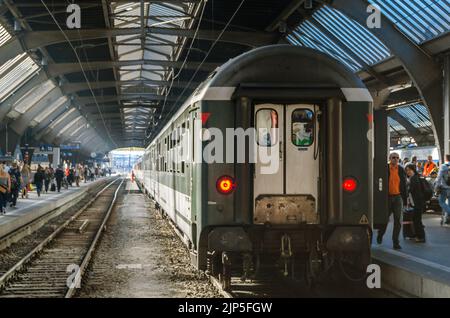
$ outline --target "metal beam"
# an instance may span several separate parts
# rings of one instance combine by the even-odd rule
[[[395,110],[392,110],[388,111],[388,117],[390,117],[399,123],[407,130],[409,134],[413,137],[421,136],[421,131],[412,125],[409,121],[399,114],[397,110],[393,109]]]
[[[444,150],[445,154],[450,154],[450,54],[445,55],[444,68],[444,100],[443,104],[444,112]]]
[[[151,3],[165,3],[176,4],[193,3],[197,3],[202,0],[152,0]],[[43,7],[42,3],[35,1],[29,1],[27,2],[20,2],[14,5],[17,7],[30,7],[41,8]],[[84,1],[77,3],[80,7],[97,5],[98,7],[102,5],[97,1]],[[126,3],[139,3],[141,0],[116,0],[108,2],[113,2],[121,4]],[[68,4],[65,2],[52,2],[52,7],[62,7],[66,8]]]
[[[73,120],[77,118],[80,114],[78,111],[74,110],[70,114],[64,113],[50,125],[43,131],[39,133],[36,137],[36,139],[38,139],[42,138],[47,140],[51,143],[56,137],[58,130],[65,126]]]
[[[148,80],[141,81],[139,80],[133,80],[129,81],[102,81],[92,82],[88,85],[86,82],[72,83],[65,84],[60,87],[67,94],[73,94],[80,91],[89,90],[89,86],[93,89],[98,89],[116,87],[116,85],[129,85],[138,86],[155,85],[155,88],[162,86],[167,86],[171,85],[170,81]],[[198,83],[178,82],[174,81],[172,87],[178,87],[183,88],[187,86],[190,88],[195,89],[198,85]]]
[[[382,28],[377,28],[369,29],[380,41],[384,43],[401,62],[403,66],[413,81],[419,92],[431,115],[431,119],[436,142],[439,147],[442,156],[444,149],[444,114],[442,104],[443,88],[442,81],[443,79],[441,67],[425,52],[417,46],[396,28],[396,26],[382,14],[381,21]],[[364,0],[332,0],[331,5],[362,25],[366,25],[368,16],[367,9],[369,5],[368,1]]]
[[[40,100],[29,109],[16,120],[10,124],[11,129],[12,129],[18,134],[22,137],[23,134],[30,125],[34,118],[40,114],[43,110],[61,97],[61,93],[59,89],[55,87]]]
[[[53,31],[25,31],[12,38],[0,48],[1,63],[23,52],[21,42],[26,50],[32,50],[67,41],[63,33],[57,30]],[[276,43],[279,37],[279,33],[259,32],[229,31],[225,31],[219,40],[222,42],[237,44],[245,46],[256,47]],[[95,29],[65,30],[64,33],[70,41],[82,41],[120,36],[140,34],[142,28],[111,28],[109,29]],[[219,30],[201,30],[197,33],[192,29],[153,27],[145,27],[146,35],[157,34],[192,38],[196,35],[196,39],[214,41],[218,39],[221,33]]]
[[[140,94],[135,94],[117,95],[119,96],[113,95],[109,95],[97,96],[96,99],[98,103],[127,100],[136,101],[136,100],[149,101],[164,101],[164,96],[162,95],[150,94],[142,93]],[[83,104],[95,103],[94,97],[90,96],[88,97],[78,97],[74,100],[77,102]],[[176,97],[167,97],[167,101],[176,101]]]
[[[43,83],[49,79],[44,72],[40,72],[39,74],[34,76],[23,85],[10,96],[0,104],[0,121],[2,121],[8,112],[11,110],[15,103],[27,93],[37,86]]]
[[[50,77],[55,77],[71,73],[81,72],[81,66],[82,66],[85,71],[90,70],[100,70],[130,66],[139,66],[148,65],[175,68],[180,68],[184,62],[180,61],[151,60],[150,60],[132,60],[128,61],[99,61],[88,63],[82,63],[81,65],[78,63],[49,63],[47,67],[47,71]],[[200,62],[187,62],[182,69],[191,70],[195,70],[197,69],[208,72],[215,70],[221,64],[217,63],[204,63],[200,68]]]
[[[53,121],[67,111],[67,108],[71,105],[71,101],[66,101],[66,102],[62,104],[53,112],[47,117],[43,120],[35,127],[32,130],[32,136],[36,136],[41,132],[47,128]]]
[[[379,84],[381,84],[384,89],[392,85],[388,78],[387,78],[381,74],[377,73],[375,70],[356,54],[351,50],[346,47],[338,38],[321,24],[314,19],[308,20],[317,28],[328,37],[331,41],[363,67],[365,71],[378,80]]]
[[[83,122],[79,123],[81,122],[76,123],[76,128],[75,126],[73,130],[75,132],[72,136],[72,131],[70,134],[66,134],[62,137],[61,142],[63,144],[69,142],[69,141],[74,142],[78,140],[78,137],[86,131],[86,123],[84,120]]]
[[[420,101],[420,95],[416,88],[414,87],[411,87],[399,90],[398,90],[389,94],[389,95],[386,99],[383,106],[390,106],[390,105],[403,103],[406,104],[410,104],[414,102]]]
[[[269,26],[265,29],[267,32],[271,32],[275,31],[279,27],[281,23],[285,22],[305,1],[306,0],[292,0],[290,4],[288,4],[285,8]]]

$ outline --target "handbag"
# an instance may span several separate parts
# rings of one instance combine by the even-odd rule
[[[6,178],[0,178],[0,192],[2,193],[6,193],[8,189],[7,184],[8,182]]]

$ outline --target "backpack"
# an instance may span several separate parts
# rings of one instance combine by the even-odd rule
[[[447,186],[450,186],[450,166],[449,164],[445,164],[448,168],[447,173],[443,175],[444,181],[446,182]]]
[[[15,173],[14,173],[10,175],[11,187],[11,189],[15,189],[18,188],[18,181],[16,177]]]
[[[430,201],[433,195],[433,190],[430,184],[425,178],[421,177],[419,177],[420,182],[422,190],[424,197],[424,201]]]

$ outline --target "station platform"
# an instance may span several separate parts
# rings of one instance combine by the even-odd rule
[[[89,189],[96,187],[111,179],[107,177],[85,183],[81,182],[79,187],[74,186],[67,189],[62,188],[60,193],[54,192],[43,193],[40,197],[38,197],[36,191],[29,192],[29,199],[19,197],[16,207],[7,206],[7,210],[5,215],[0,215],[0,240],[2,243],[0,249],[4,247],[2,244],[6,237],[17,230],[37,220],[48,213],[56,210],[69,208],[80,200]]]
[[[425,226],[426,238],[426,243],[416,243],[414,240],[404,239],[400,233],[400,240],[401,250],[394,250],[392,247],[392,220],[389,224],[381,245],[374,244],[372,248],[372,254],[374,261],[381,266],[382,283],[389,288],[398,292],[405,293],[405,296],[410,296],[432,298],[446,298],[450,297],[450,227],[440,225],[440,215],[425,214],[423,218],[423,222]]]

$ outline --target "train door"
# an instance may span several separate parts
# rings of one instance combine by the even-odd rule
[[[286,105],[274,104],[255,105],[255,123],[257,140],[256,147],[256,159],[254,177],[254,198],[255,202],[254,215],[254,223],[286,224],[313,223],[318,223],[317,203],[318,199],[319,161],[316,140],[318,125],[315,112],[315,106],[310,104],[290,104]],[[278,166],[277,170],[267,168],[276,166],[275,157],[275,152],[278,152]]]
[[[257,140],[256,147],[257,149],[256,154],[254,186],[254,199],[261,194],[283,194],[284,176],[283,153],[282,154],[283,139],[284,135],[282,129],[284,125],[284,105],[269,104],[255,105],[255,123]]]

